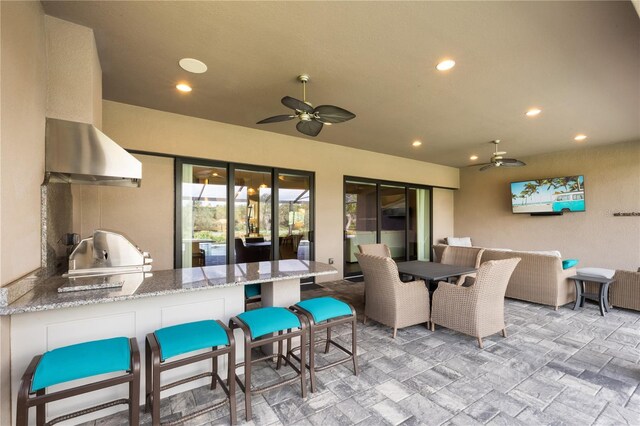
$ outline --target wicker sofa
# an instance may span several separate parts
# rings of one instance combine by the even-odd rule
[[[576,274],[576,267],[563,270],[561,258],[552,255],[515,251],[494,250],[485,248],[481,258],[481,263],[491,260],[499,260],[520,257],[520,262],[511,276],[505,296],[511,298],[552,306],[556,309],[560,306],[575,302],[575,284],[567,278]],[[434,252],[436,261],[440,261],[446,245],[435,245]],[[454,247],[449,245],[449,249],[457,249]]]

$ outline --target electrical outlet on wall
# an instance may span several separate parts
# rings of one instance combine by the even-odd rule
[[[329,258],[328,261],[329,264],[334,264],[334,258]]]

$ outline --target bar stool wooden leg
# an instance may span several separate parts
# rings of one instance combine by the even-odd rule
[[[212,374],[211,385],[210,389],[213,390],[217,388],[218,367],[218,358],[217,356],[213,356],[212,363]]]
[[[277,355],[277,357],[276,370],[280,370],[280,369],[282,365],[282,359],[280,355],[284,354],[283,353],[283,340],[279,340],[277,344],[278,345],[277,350],[278,357]],[[280,336],[284,335],[282,330],[278,332],[279,337]]]
[[[287,351],[285,359],[285,365],[289,364],[291,363],[290,359],[291,359],[290,355],[292,348],[293,350],[292,343],[292,339],[290,338],[288,339],[287,340]],[[291,333],[292,329],[287,329],[287,333]]]
[[[332,333],[332,328],[330,327],[328,328],[327,329],[327,339],[325,349],[325,354],[329,352]]]
[[[131,344],[132,363],[132,372],[133,376],[129,384],[129,422],[131,425],[135,425],[139,424],[140,410],[140,356],[138,346]]]
[[[306,369],[305,362],[307,354],[307,335],[306,331],[307,327],[307,319],[303,316],[299,316],[301,327],[300,326],[301,334],[300,339],[301,343],[300,356],[301,361],[300,372],[300,376],[302,392],[302,398],[306,398],[307,391],[305,375]]]
[[[235,346],[235,342],[233,337],[233,333],[229,333],[230,349],[227,359],[228,371],[227,376],[227,385],[229,394],[230,414],[230,420],[232,425],[236,425],[237,421],[236,392],[235,365],[236,353]]]
[[[147,373],[145,375],[145,412],[149,413],[151,409],[151,403],[153,384],[152,377],[150,373],[152,366],[152,351],[149,345],[148,339],[145,339],[145,369]]]
[[[251,361],[252,357],[251,338],[248,333],[244,333],[245,337],[245,361],[244,365],[245,369],[244,373],[245,401],[245,416],[247,421],[250,421],[252,417],[251,402],[251,369],[252,363]]]
[[[36,406],[36,425],[39,426],[44,426],[45,424],[46,418],[45,405],[41,404]],[[37,397],[38,396],[44,396],[46,392],[44,388],[36,392]]]
[[[357,330],[356,332],[357,319],[355,314],[354,312],[354,316],[352,324],[352,352],[353,358],[354,372],[357,377],[358,374],[357,351]]]
[[[313,324],[310,324],[309,331],[309,367],[310,373],[309,371],[311,386],[311,391],[315,393],[316,392],[315,369],[315,327],[313,327]],[[306,361],[304,357],[303,357],[301,352],[301,359]]]
[[[155,353],[152,359],[152,383],[153,383],[151,400],[152,412],[152,422],[153,426],[160,426],[160,359],[160,353]]]

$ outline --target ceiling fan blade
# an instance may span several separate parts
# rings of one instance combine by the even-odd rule
[[[314,109],[309,105],[297,99],[287,96],[286,96],[281,99],[282,104],[291,109],[302,111],[309,113],[313,113]]]
[[[314,114],[318,116],[319,121],[326,123],[341,123],[352,119],[356,117],[356,115],[342,108],[336,106],[330,105],[320,105],[314,109]]]
[[[488,162],[490,163],[485,163],[471,164],[464,167],[475,167],[488,165],[493,164],[493,163]]]
[[[495,163],[490,163],[480,168],[479,171],[483,171],[487,170],[496,166]]]
[[[313,137],[317,136],[320,132],[322,130],[323,124],[315,120],[310,120],[308,121],[300,121],[296,126],[297,130],[302,133]]]
[[[510,158],[506,158],[501,160],[502,164],[502,166],[507,167],[515,167],[524,166],[527,164],[519,160]]]
[[[262,124],[278,122],[287,121],[292,119],[295,118],[295,115],[278,115],[276,116],[270,117],[262,120],[256,123],[257,124]]]

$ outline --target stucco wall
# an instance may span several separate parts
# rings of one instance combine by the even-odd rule
[[[49,117],[94,124],[97,128],[101,128],[102,116],[102,73],[92,29],[50,16],[45,16],[47,60],[47,104],[46,115]]]
[[[46,87],[46,68],[44,16],[40,2],[0,2],[1,27],[0,70],[1,79],[0,86],[1,97],[0,116],[0,191],[2,195],[0,203],[0,285],[4,285],[40,266],[40,187],[44,172],[44,142]],[[9,317],[0,317],[0,425],[10,424],[10,408]]]
[[[495,169],[483,172],[472,169],[461,169],[461,189],[455,193],[455,235],[460,236],[471,236],[475,245],[487,247],[500,247],[529,250],[559,250],[565,258],[576,258],[580,260],[579,266],[597,266],[618,269],[636,270],[640,265],[640,217],[613,217],[614,212],[640,212],[640,141],[567,151],[525,158],[526,167],[507,169]],[[568,213],[562,216],[533,217],[526,214],[511,214],[511,203],[510,182],[565,176],[584,174],[586,213]]]
[[[433,243],[435,244],[446,238],[454,235],[454,215],[450,214],[451,211],[455,211],[454,206],[454,194],[456,191],[434,188],[433,201]]]
[[[163,112],[114,102],[105,101],[103,105],[103,131],[127,149],[214,159],[235,162],[312,171],[316,172],[316,260],[327,262],[328,258],[334,258],[336,267],[341,270],[343,257],[343,176],[347,175],[449,187],[458,187],[458,170],[454,168],[318,142],[312,140],[294,137]],[[138,222],[136,212],[121,203],[107,203],[96,200],[93,204],[100,203],[98,217],[120,217],[121,232],[131,233]],[[166,259],[173,255],[173,233],[144,246],[140,241],[141,248],[150,251],[154,258]],[[173,230],[173,218],[163,217],[149,217],[147,221],[157,229]],[[437,203],[442,207],[436,214],[442,217],[453,218],[453,204],[449,202]],[[143,167],[143,183],[155,177]],[[167,194],[163,202],[173,207],[173,194]],[[91,194],[101,190],[87,188],[84,198],[96,196]],[[114,193],[125,192],[127,188],[113,188]],[[449,229],[441,231],[436,229],[435,234],[449,234]],[[172,267],[159,261],[154,267]],[[141,192],[139,196],[143,203],[146,198]],[[158,198],[149,202],[162,203]],[[447,225],[447,220],[435,222]],[[83,225],[83,232],[89,228]]]
[[[149,251],[153,259],[153,269],[160,270],[173,268],[174,203],[174,159],[154,156],[135,155],[142,163],[144,177],[140,188],[98,187],[87,185],[71,185],[74,202],[74,232],[79,233],[83,238],[91,235],[94,230],[99,228],[122,231],[144,251]],[[168,243],[170,248],[164,248]]]

